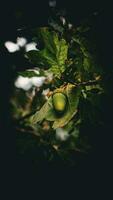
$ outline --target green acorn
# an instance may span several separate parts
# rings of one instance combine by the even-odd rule
[[[60,92],[55,92],[57,93],[53,94],[53,106],[56,112],[60,114],[63,114],[66,108],[67,103],[67,99],[66,95]]]

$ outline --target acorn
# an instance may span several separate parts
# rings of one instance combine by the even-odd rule
[[[66,95],[60,92],[55,92],[57,93],[53,94],[53,106],[55,110],[58,114],[63,114],[66,108],[67,103],[67,99]]]

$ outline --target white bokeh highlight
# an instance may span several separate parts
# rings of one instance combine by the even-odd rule
[[[32,77],[31,80],[33,86],[40,87],[42,86],[46,78],[44,77]]]
[[[50,89],[48,88],[42,91],[42,96],[43,94],[45,98],[47,101],[48,97],[47,95],[50,91]]]
[[[26,45],[27,41],[27,39],[23,37],[17,37],[17,45],[21,46],[19,47],[24,47]]]
[[[19,47],[17,44],[10,41],[6,41],[5,44],[4,44],[7,49],[10,53],[15,53],[13,52],[19,51],[20,48]]]
[[[26,52],[33,50],[38,50],[36,47],[37,43],[33,42],[26,44],[25,49]]]
[[[67,24],[66,23],[66,19],[62,16],[61,15],[60,19],[63,25]]]
[[[69,136],[68,131],[64,130],[66,129],[61,128],[57,128],[56,131],[56,139],[62,141],[63,141],[67,140]]]
[[[15,86],[16,87],[20,89],[24,89],[23,90],[27,91],[33,87],[33,86],[36,87],[41,87],[43,85],[46,78],[46,77],[41,76],[43,77],[35,77],[27,78],[29,77],[18,76],[18,77],[15,82],[14,84]]]
[[[30,89],[32,87],[32,83],[30,79],[31,78],[19,76],[16,80],[15,82],[15,86],[18,88],[22,89],[26,91]]]
[[[49,2],[49,6],[52,7],[56,7],[56,1],[54,0],[50,0]]]
[[[23,37],[17,37],[16,42],[17,43],[15,43],[11,41],[6,41],[4,44],[4,45],[10,53],[13,53],[20,50],[22,49],[20,48],[24,48],[25,49],[25,53],[26,52],[33,50],[39,50],[36,48],[37,44],[38,43],[33,42],[27,43],[27,39]]]

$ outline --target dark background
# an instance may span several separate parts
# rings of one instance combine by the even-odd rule
[[[1,41],[0,46],[2,47],[0,55],[1,59],[1,67],[0,71],[1,77],[1,90],[2,102],[1,107],[2,113],[1,117],[2,121],[1,137],[4,137],[1,140],[1,151],[3,154],[3,169],[5,170],[6,182],[11,183],[12,177],[14,177],[14,182],[17,188],[21,187],[20,191],[24,191],[27,182],[27,190],[36,181],[35,187],[39,185],[43,189],[44,186],[53,186],[54,190],[56,181],[60,187],[60,191],[63,186],[65,186],[65,190],[69,190],[69,186],[73,190],[76,184],[81,187],[85,188],[87,181],[89,186],[94,189],[93,183],[96,182],[96,189],[100,190],[99,185],[106,183],[110,183],[111,172],[112,166],[111,167],[112,159],[112,140],[111,133],[113,132],[112,123],[112,108],[107,105],[107,108],[105,108],[108,121],[106,125],[106,129],[98,131],[98,139],[96,142],[96,146],[93,152],[85,158],[78,168],[76,167],[68,167],[61,165],[56,165],[52,166],[45,162],[37,169],[37,165],[33,164],[31,158],[29,158],[29,153],[24,157],[19,157],[16,152],[15,147],[15,132],[13,128],[11,120],[9,111],[10,107],[9,104],[9,100],[11,93],[12,85],[12,81],[15,75],[10,67],[14,57],[9,55],[9,54],[3,46],[3,43],[7,40],[15,40],[18,35],[17,29],[23,27],[27,27],[29,31],[29,29],[33,27],[43,26],[47,25],[47,19],[51,12],[47,0],[27,1],[22,0],[18,1],[2,1],[0,8],[0,35]],[[70,20],[73,24],[77,25],[82,20],[93,15],[96,11],[99,14],[95,17],[94,24],[94,36],[100,57],[100,61],[105,68],[106,72],[108,71],[111,66],[113,66],[113,56],[112,52],[113,44],[113,31],[112,26],[113,22],[113,11],[112,2],[108,1],[98,1],[69,0],[65,1],[57,1],[57,8],[66,10]],[[18,13],[21,9],[22,15]],[[18,65],[18,70],[20,69],[20,65]],[[21,62],[17,60],[16,63]]]

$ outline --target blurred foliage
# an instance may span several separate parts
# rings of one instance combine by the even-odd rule
[[[104,128],[104,123],[105,121],[102,101],[107,95],[105,72],[98,62],[93,44],[88,41],[87,38],[88,32],[90,28],[87,24],[83,24],[77,27],[69,26],[68,20],[63,24],[61,23],[61,19],[50,19],[48,27],[36,28],[32,30],[31,29],[33,41],[39,43],[39,48],[36,50],[32,50],[28,52],[24,52],[24,56],[32,63],[32,70],[29,70],[18,72],[18,74],[24,77],[38,77],[45,76],[46,78],[44,84],[39,87],[34,87],[27,91],[20,89],[14,88],[14,93],[11,99],[11,113],[17,130],[28,135],[27,137],[36,137],[35,144],[41,150],[37,154],[38,157],[43,154],[42,159],[46,159],[52,163],[56,157],[61,159],[64,162],[72,164],[72,165],[76,163],[76,159],[72,155],[78,153],[85,154],[89,152],[95,142],[92,142],[91,135],[96,134],[94,131],[96,126]],[[56,92],[60,92],[66,95],[68,104],[65,111],[60,116],[55,110],[53,104],[53,96]],[[22,150],[26,152],[26,146],[30,146],[23,139],[25,149]],[[35,70],[40,71],[37,74]]]

